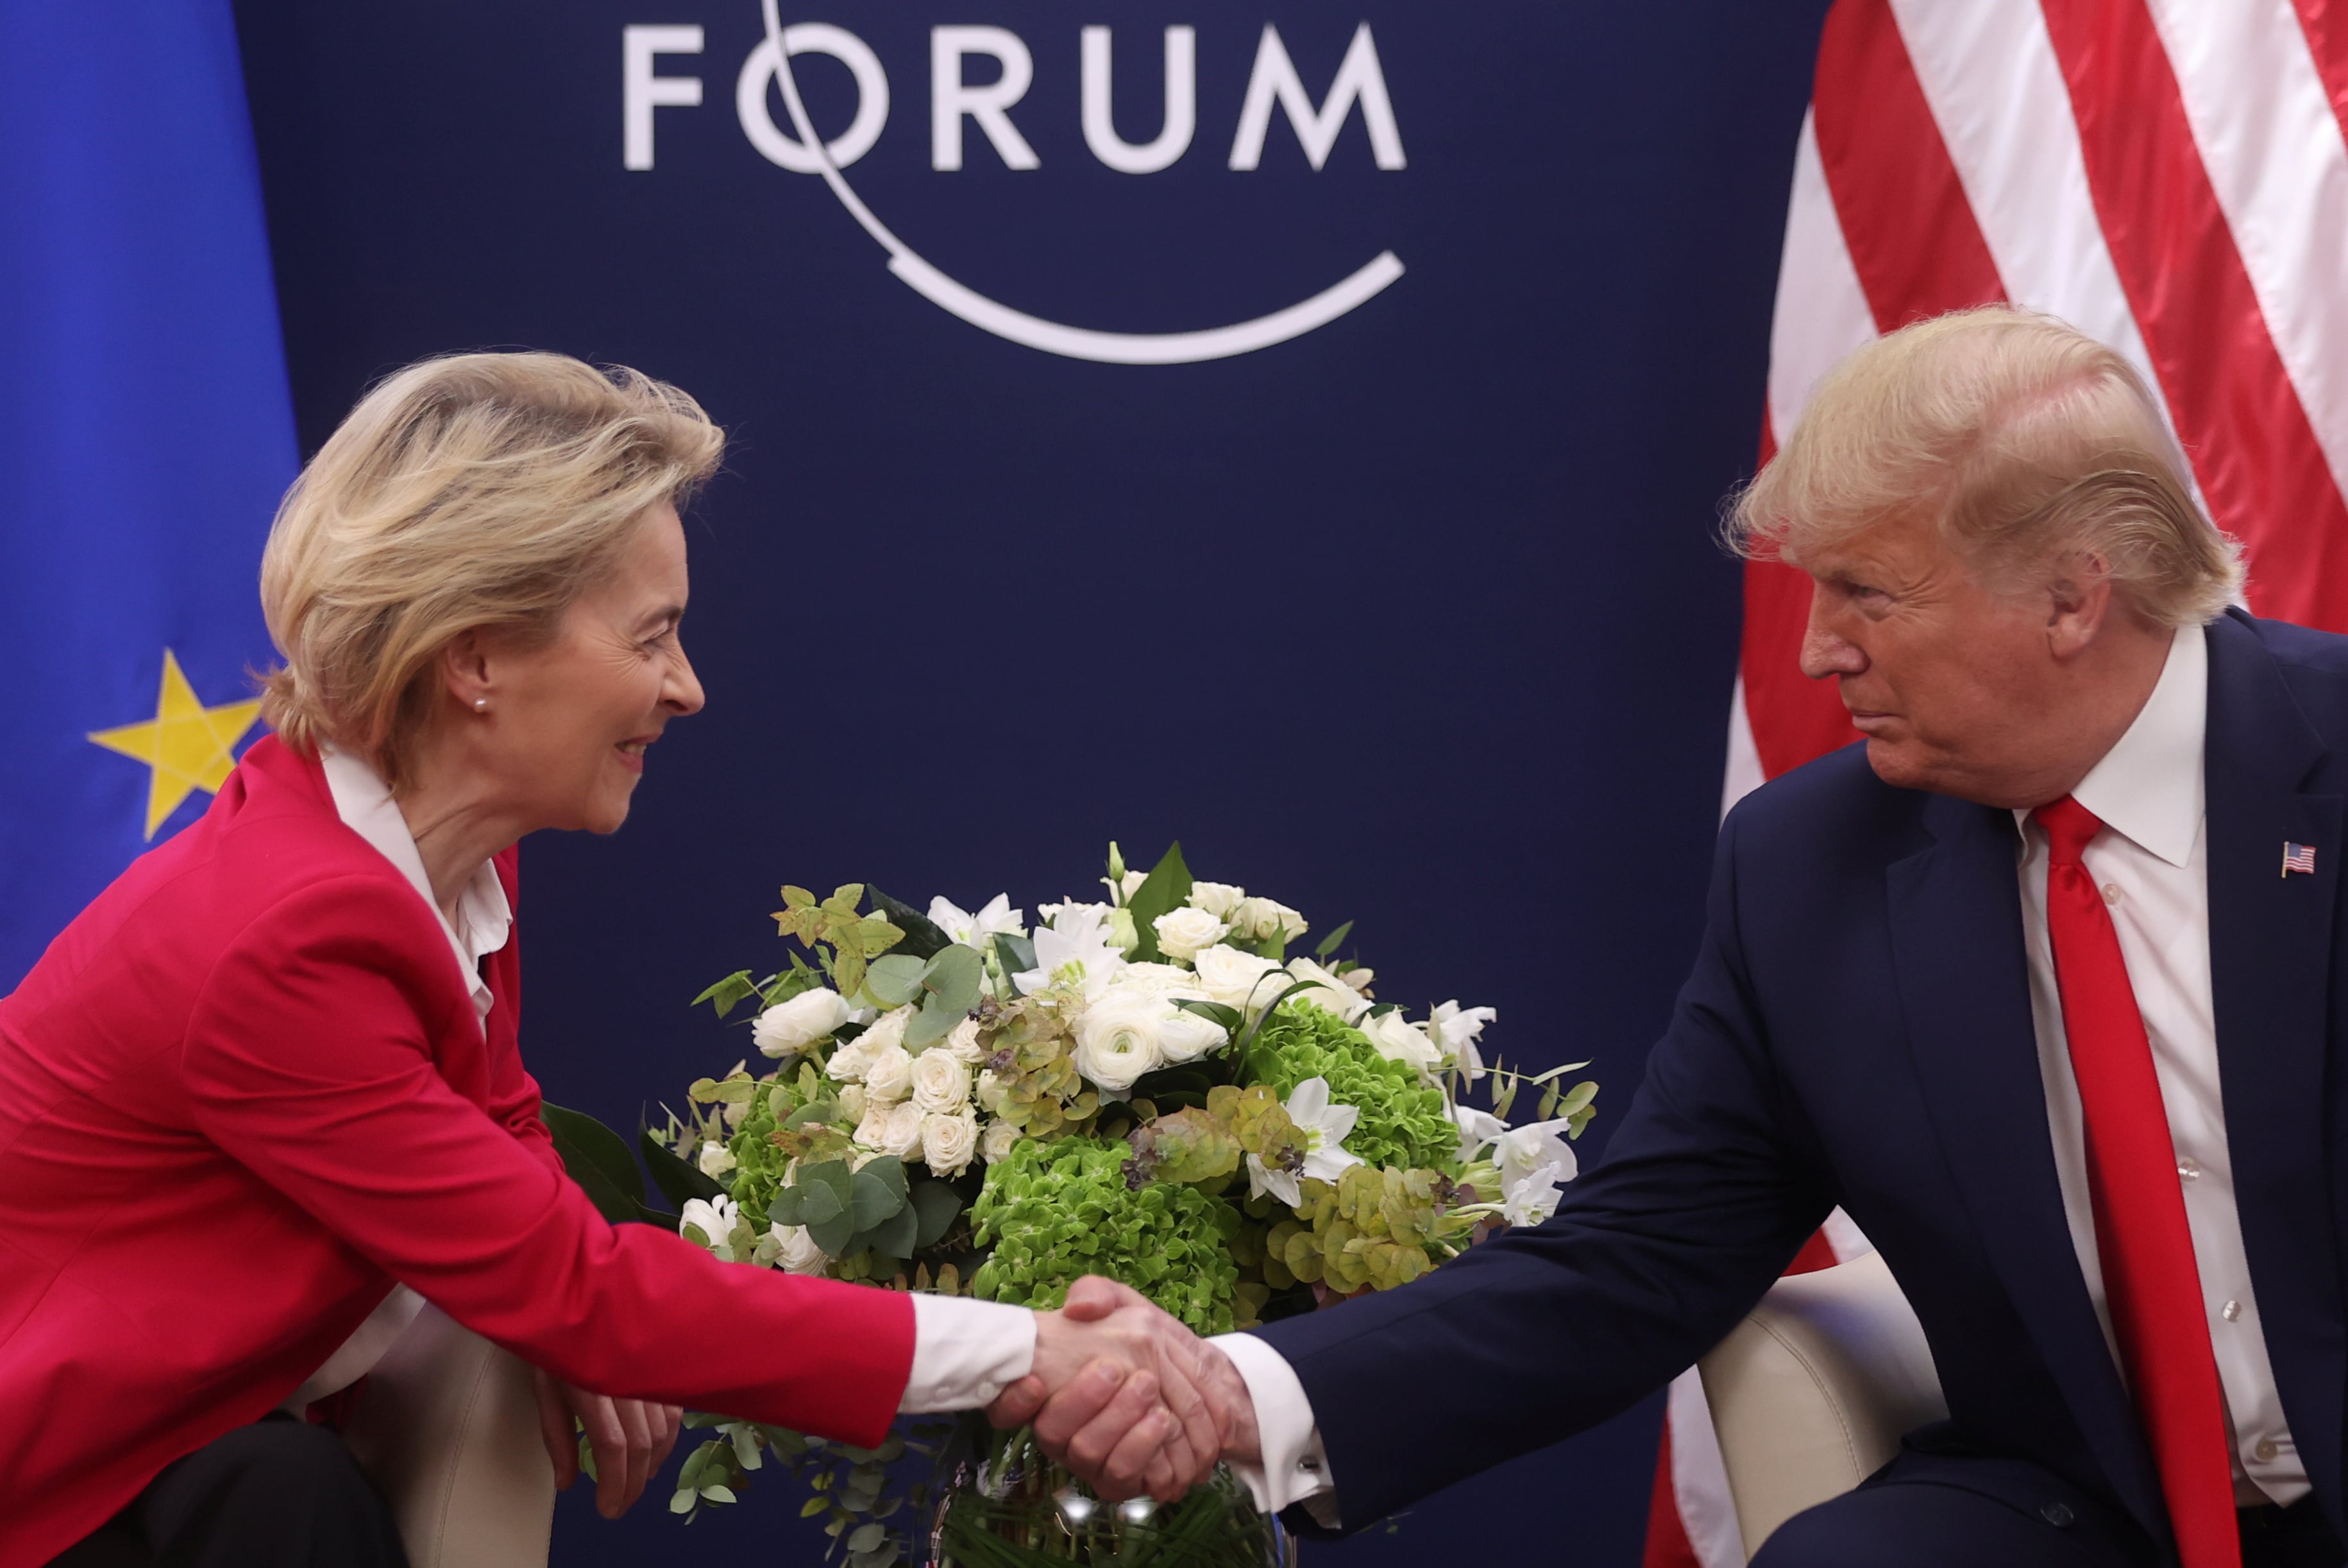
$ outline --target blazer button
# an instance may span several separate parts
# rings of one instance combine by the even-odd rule
[[[2073,1510],[2064,1502],[2056,1501],[2044,1505],[2040,1511],[2043,1518],[2050,1524],[2059,1529],[2067,1528],[2075,1522],[2075,1516]]]

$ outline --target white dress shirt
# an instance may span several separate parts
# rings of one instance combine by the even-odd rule
[[[2238,1502],[2291,1504],[2312,1490],[2287,1425],[2261,1329],[2236,1204],[2221,1101],[2209,957],[2203,763],[2208,679],[2206,637],[2199,626],[2178,631],[2156,688],[2127,731],[2072,792],[2106,827],[2083,851],[2083,863],[2104,892],[2149,1040],[2170,1130],[2229,1426]],[[2114,1345],[2088,1195],[2082,1109],[2064,1028],[2046,920],[2047,837],[2018,810],[2018,873],[2035,1033],[2059,1181],[2069,1230],[2108,1344]],[[1267,1343],[1243,1335],[1222,1338],[1253,1396],[1266,1470],[1248,1479],[1262,1506],[1277,1508],[1328,1491],[1332,1484],[1309,1405],[1292,1369]]]
[[[492,864],[484,861],[460,892],[454,923],[434,899],[416,841],[388,789],[369,764],[351,754],[323,747],[323,766],[339,819],[398,869],[442,926],[475,1005],[477,1019],[485,1021],[494,999],[479,970],[482,958],[503,948],[511,934],[512,912]],[[1031,1369],[1036,1342],[1034,1315],[1025,1309],[970,1299],[915,1294],[916,1344],[911,1377],[899,1408],[906,1412],[939,1412],[980,1408]],[[345,1387],[371,1370],[415,1319],[424,1302],[409,1286],[400,1283],[335,1354],[284,1404],[295,1412]]]
[[[2260,1326],[2235,1197],[2221,1099],[2210,965],[2203,758],[2208,685],[2206,637],[2199,626],[2178,631],[2158,683],[2129,729],[2071,793],[2106,827],[2083,851],[2083,862],[2106,898],[2150,1047],[2169,1128],[2228,1421],[2238,1502],[2291,1504],[2312,1490],[2287,1426]],[[2034,1018],[2057,1170],[2069,1230],[2108,1343],[2113,1342],[2089,1197],[2081,1103],[2063,1024],[2046,919],[2047,838],[2019,811],[2019,873]]]

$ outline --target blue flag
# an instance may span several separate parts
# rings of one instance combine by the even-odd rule
[[[0,667],[14,696],[0,750],[0,993],[13,987],[57,931],[143,850],[194,820],[256,732],[252,672],[272,655],[256,598],[259,555],[276,501],[297,470],[297,453],[247,103],[229,0],[0,0]]]

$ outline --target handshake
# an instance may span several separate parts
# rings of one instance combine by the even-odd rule
[[[987,1409],[998,1429],[1032,1424],[1038,1444],[1111,1502],[1147,1494],[1162,1503],[1176,1501],[1221,1461],[1261,1463],[1254,1409],[1247,1387],[1229,1357],[1128,1286],[1089,1275],[1074,1284],[1061,1311],[1036,1313],[1036,1346],[1031,1374],[1004,1389]]]

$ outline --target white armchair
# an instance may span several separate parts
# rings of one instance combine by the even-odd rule
[[[552,1469],[541,1439],[529,1366],[427,1305],[373,1372],[344,1437],[392,1505],[412,1568],[542,1568],[548,1560],[555,1492]]]
[[[1879,1256],[1871,1253],[1844,1264],[1778,1281],[1749,1315],[1699,1364],[1746,1550],[1756,1553],[1766,1537],[1792,1515],[1848,1491],[1894,1456],[1903,1433],[1946,1416],[1946,1406],[1921,1326]]]

